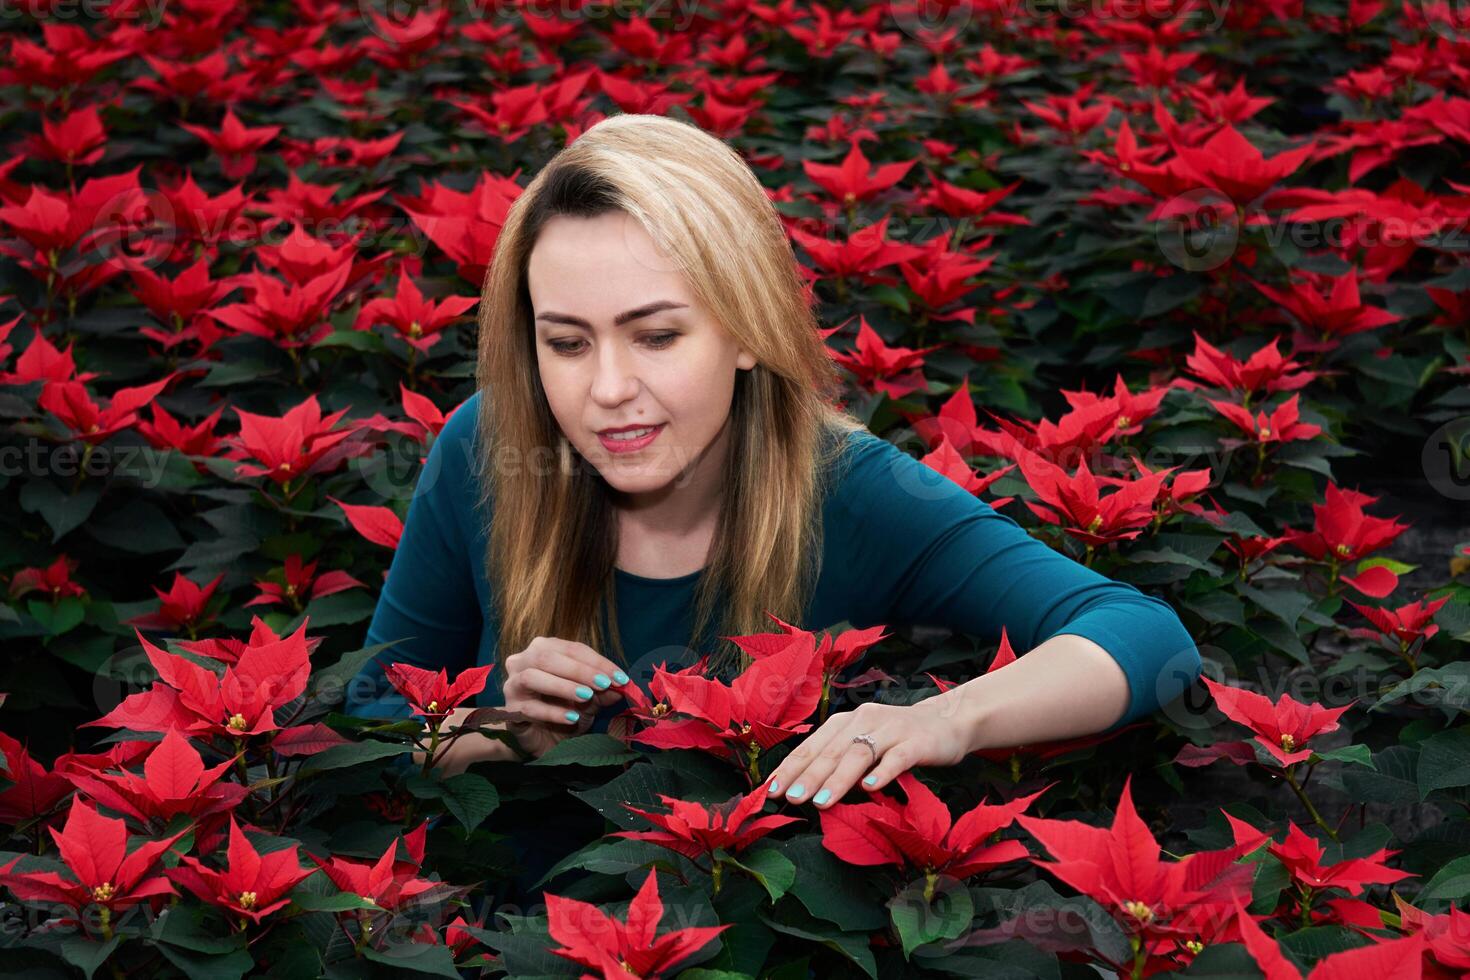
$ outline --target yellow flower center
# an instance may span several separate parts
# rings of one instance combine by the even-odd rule
[[[438,710],[437,700],[432,700],[425,706],[428,713],[436,713]]]
[[[1334,549],[1336,554],[1341,557],[1348,557],[1351,553],[1351,547],[1346,544],[1339,544]]]
[[[1116,421],[1117,428],[1127,428],[1131,426],[1132,422],[1131,417],[1124,415],[1120,415]]]
[[[94,900],[101,902],[109,901],[115,895],[115,887],[109,882],[106,882],[93,888],[92,893]]]
[[[286,472],[288,473],[292,471],[292,465],[288,462],[280,464],[279,468],[282,472]]]
[[[251,909],[257,904],[257,894],[253,891],[245,891],[240,894],[238,900],[239,907],[243,909]]]
[[[1288,752],[1293,751],[1296,743],[1293,735],[1289,733],[1283,733],[1280,738],[1280,741],[1283,749]]]
[[[1128,913],[1140,922],[1147,923],[1153,919],[1153,912],[1150,906],[1142,901],[1135,900],[1131,900],[1124,903],[1123,907]]]
[[[1204,949],[1204,944],[1197,940],[1187,940],[1184,944],[1185,948],[1192,954],[1197,955]]]
[[[664,702],[658,702],[652,706],[650,710],[653,715],[657,717],[661,717],[670,711],[670,705]]]
[[[409,332],[410,336],[417,338],[421,336],[422,332],[422,327],[418,321],[413,321],[409,326]]]
[[[1103,522],[1103,518],[1100,514],[1095,516],[1087,526],[1087,531],[1094,533],[1100,528]]]
[[[620,966],[628,973],[636,976],[635,968],[625,959],[620,961]]]
[[[245,731],[249,726],[247,719],[240,713],[235,713],[229,719],[227,723],[227,727],[235,731]]]
[[[1263,441],[1271,438],[1271,429],[1268,427],[1263,427],[1260,431],[1260,437]]]
[[[285,594],[289,596],[294,596],[296,593],[296,586],[293,584],[288,584],[285,589]]]

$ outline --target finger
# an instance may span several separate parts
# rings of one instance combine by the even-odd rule
[[[592,687],[580,680],[540,667],[532,667],[519,672],[517,691],[529,693],[536,697],[565,703],[576,710],[596,710],[596,706],[591,703],[596,692]],[[617,695],[621,697],[620,692],[609,692]]]
[[[818,731],[801,743],[781,764],[773,775],[777,793],[782,794],[788,802],[803,803],[811,799],[817,787],[836,766],[842,751],[841,742],[848,723],[844,715],[834,715]]]
[[[573,641],[558,640],[552,649],[561,656],[569,658],[582,666],[575,676],[581,676],[586,684],[590,679],[599,689],[606,689],[610,687],[621,687],[627,683],[629,678],[619,665],[587,645]]]
[[[840,801],[843,797],[863,775],[875,766],[874,755],[864,743],[853,742],[849,739],[846,743],[847,749],[842,755],[837,765],[821,784],[812,790],[811,803],[818,808],[826,808]],[[887,744],[904,741],[901,736],[879,730],[871,732],[878,751],[882,753]]]
[[[858,783],[864,790],[876,792],[913,767],[917,754],[912,740],[902,740],[884,751],[882,742],[875,736],[881,753],[877,765]]]
[[[576,724],[586,714],[595,714],[594,709],[585,702],[578,702],[558,697],[552,692],[565,689],[567,683],[564,678],[555,677],[531,667],[517,675],[518,681],[512,693],[507,696],[506,707],[519,712],[532,721],[562,725]]]
[[[549,648],[537,651],[535,658],[526,669],[537,669],[568,679],[573,687],[581,686],[593,692],[612,690],[620,693],[622,686],[603,664],[612,664],[594,653],[595,660],[590,661],[575,649]],[[581,650],[591,655],[591,649],[581,645]]]

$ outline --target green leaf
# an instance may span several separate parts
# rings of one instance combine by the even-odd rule
[[[720,859],[751,874],[768,892],[772,902],[778,901],[791,887],[795,880],[796,870],[792,861],[773,847],[764,847],[747,851],[738,858],[721,852]]]
[[[617,737],[601,733],[589,733],[565,739],[539,757],[524,764],[528,766],[580,765],[589,767],[621,765],[638,758],[638,753],[629,750],[624,742]]]
[[[345,348],[361,352],[376,353],[386,352],[386,348],[382,338],[370,331],[361,331],[349,329],[334,331],[315,344],[314,348]]]
[[[379,653],[395,645],[398,640],[374,645],[345,653],[334,665],[313,672],[311,680],[311,691],[321,692],[320,697],[335,691],[336,695],[329,702],[335,704],[342,700],[341,693],[367,662]]]
[[[20,490],[19,499],[22,509],[29,513],[39,514],[53,531],[52,544],[89,518],[101,496],[101,490],[92,483],[85,484],[74,494],[62,491],[51,483],[41,480],[33,480],[25,483]]]
[[[59,600],[54,606],[49,602],[39,599],[30,599],[27,603],[27,611],[37,620],[50,636],[59,636],[73,629],[83,621],[85,614],[85,605],[79,597],[69,596]]]
[[[455,967],[451,951],[444,945],[420,943],[413,943],[390,947],[381,951],[366,946],[362,954],[368,959],[391,967],[395,970],[409,971],[447,977],[458,980],[461,976]]]
[[[778,932],[821,944],[847,958],[861,969],[870,977],[877,978],[877,967],[869,946],[867,933],[846,933],[833,930],[816,930],[783,923],[761,914],[759,919]]]
[[[621,875],[670,859],[673,855],[669,850],[649,842],[623,838],[603,838],[588,844],[562,859],[545,873],[532,887],[538,890],[563,872],[574,869],[584,869],[598,874]]]
[[[67,937],[61,941],[59,949],[62,958],[72,965],[83,971],[84,975],[90,980],[97,968],[103,964],[120,943],[122,937],[115,935],[105,942],[99,943],[78,935]]]
[[[1455,788],[1470,785],[1470,732],[1462,728],[1439,733],[1421,743],[1417,775],[1417,782],[1421,803],[1435,790]]]
[[[86,532],[97,540],[119,550],[148,555],[186,548],[186,542],[179,534],[173,521],[157,506],[142,499],[134,499],[101,520],[87,521]]]
[[[871,930],[883,928],[887,920],[877,900],[870,893],[870,872],[842,862],[824,847],[816,835],[806,834],[781,843],[778,847],[796,868],[796,879],[789,890],[813,916],[834,924],[845,930]]]
[[[1457,905],[1470,894],[1470,854],[1453,859],[1439,869],[1416,896],[1413,905],[1436,914],[1451,905]]]
[[[254,962],[248,951],[242,949],[223,955],[199,953],[161,942],[156,945],[158,950],[177,968],[192,980],[237,980],[254,967]]]
[[[1470,663],[1459,661],[1441,667],[1420,669],[1382,694],[1370,710],[1378,710],[1380,706],[1387,705],[1406,697],[1411,697],[1415,704],[1440,706],[1449,709],[1446,713],[1449,717],[1470,707]]]
[[[591,806],[619,828],[627,830],[644,829],[646,825],[643,818],[626,810],[622,804],[627,803],[643,809],[657,810],[665,807],[658,795],[677,795],[676,776],[668,770],[649,764],[634,764],[603,786],[583,791],[567,790],[570,794]]]
[[[1285,625],[1294,631],[1302,614],[1314,601],[1313,597],[1306,592],[1289,589],[1273,589],[1269,591],[1259,589],[1244,583],[1237,583],[1236,588],[1239,593],[1281,620]]]
[[[342,912],[362,909],[375,910],[379,908],[375,903],[364,897],[351,893],[324,894],[299,888],[291,892],[292,903],[302,910],[313,912]]]
[[[968,888],[961,882],[946,877],[937,881],[931,899],[925,900],[926,881],[922,878],[910,883],[889,902],[891,920],[901,939],[905,959],[909,958],[917,947],[940,940],[957,938],[968,928],[974,917],[973,902]]]
[[[412,746],[378,741],[364,741],[334,746],[318,754],[307,758],[298,774],[312,773],[341,768],[400,755],[412,751]]]
[[[1321,760],[1344,762],[1374,768],[1371,748],[1366,745],[1350,745],[1330,750],[1322,753],[1315,753]]]
[[[1360,575],[1368,569],[1375,567],[1384,567],[1400,576],[1406,575],[1421,567],[1385,557],[1376,557],[1361,560],[1356,564],[1355,576]]]
[[[440,790],[439,797],[444,803],[447,810],[464,826],[466,834],[472,833],[498,806],[499,798],[495,786],[482,776],[474,773],[463,772],[437,781]]]

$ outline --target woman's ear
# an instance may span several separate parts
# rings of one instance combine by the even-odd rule
[[[753,355],[741,349],[737,358],[737,367],[742,370],[750,370],[755,366],[757,362]]]

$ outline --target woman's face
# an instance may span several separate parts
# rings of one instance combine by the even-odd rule
[[[717,486],[736,375],[756,363],[700,305],[672,261],[660,252],[639,223],[619,210],[590,218],[557,215],[543,227],[528,262],[528,285],[535,318],[535,346],[539,375],[553,414],[569,442],[615,490],[636,499],[665,499],[674,487],[698,483]],[[603,430],[628,426],[659,426],[651,441],[626,443],[632,451],[618,452],[604,442]]]

